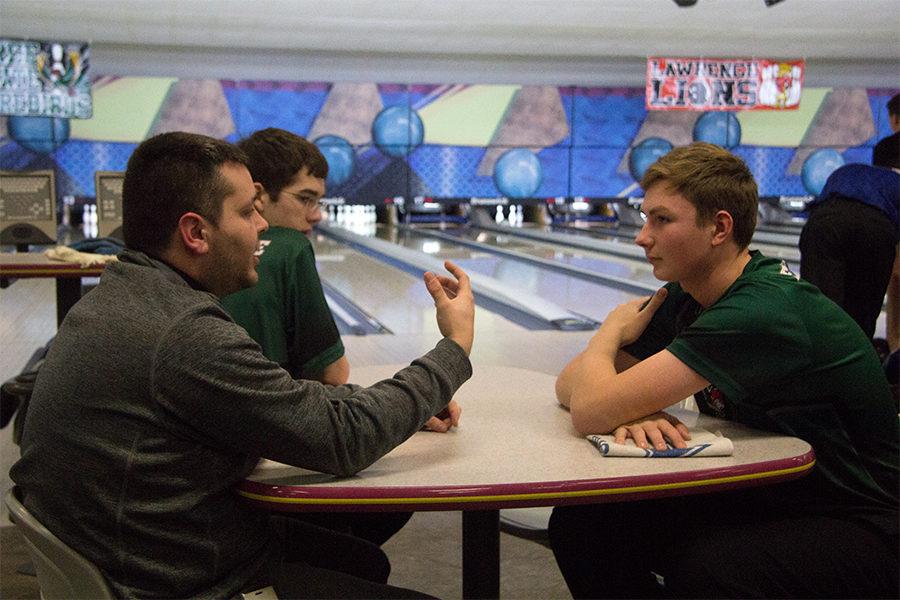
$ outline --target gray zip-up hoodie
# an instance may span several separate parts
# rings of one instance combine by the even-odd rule
[[[228,597],[238,592],[272,552],[277,552],[267,526],[267,513],[248,506],[232,489],[251,472],[260,457],[333,474],[349,475],[365,468],[413,434],[448,402],[457,388],[471,376],[471,365],[460,347],[448,339],[390,379],[366,388],[348,385],[336,387],[292,379],[288,373],[264,357],[258,345],[227,314],[213,295],[193,289],[171,268],[140,253],[128,252],[106,269],[99,284],[68,313],[39,373],[24,428],[21,459],[11,469],[11,478],[25,491],[25,506],[55,534],[98,566],[120,597]]]

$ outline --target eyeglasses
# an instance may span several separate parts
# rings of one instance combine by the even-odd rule
[[[322,199],[316,199],[296,193],[283,190],[281,192],[294,197],[299,202],[304,205],[307,209],[312,210],[324,208],[326,205]]]

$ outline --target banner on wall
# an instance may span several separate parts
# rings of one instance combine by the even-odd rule
[[[799,106],[805,67],[805,60],[733,59],[649,57],[647,62],[646,105],[647,110],[731,111],[750,110],[797,110]]]
[[[89,75],[90,57],[90,44],[79,42],[36,41],[5,39],[0,38],[0,115],[21,116],[32,116],[85,119],[92,117],[92,101]]]

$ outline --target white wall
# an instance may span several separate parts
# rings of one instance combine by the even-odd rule
[[[388,83],[490,83],[601,86],[644,86],[646,58],[609,57],[603,58],[478,55],[458,56],[424,55],[420,56],[311,51],[282,51],[250,48],[218,50],[204,48],[144,47],[103,44],[95,44],[92,50],[92,68],[97,75],[166,76],[193,79],[249,79],[303,81],[358,81]],[[890,60],[809,59],[804,85],[815,87],[900,87],[900,63]]]

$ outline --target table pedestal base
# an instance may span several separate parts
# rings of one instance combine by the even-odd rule
[[[463,573],[463,598],[499,598],[500,584],[499,572],[500,548],[499,510],[465,510],[462,517]]]

